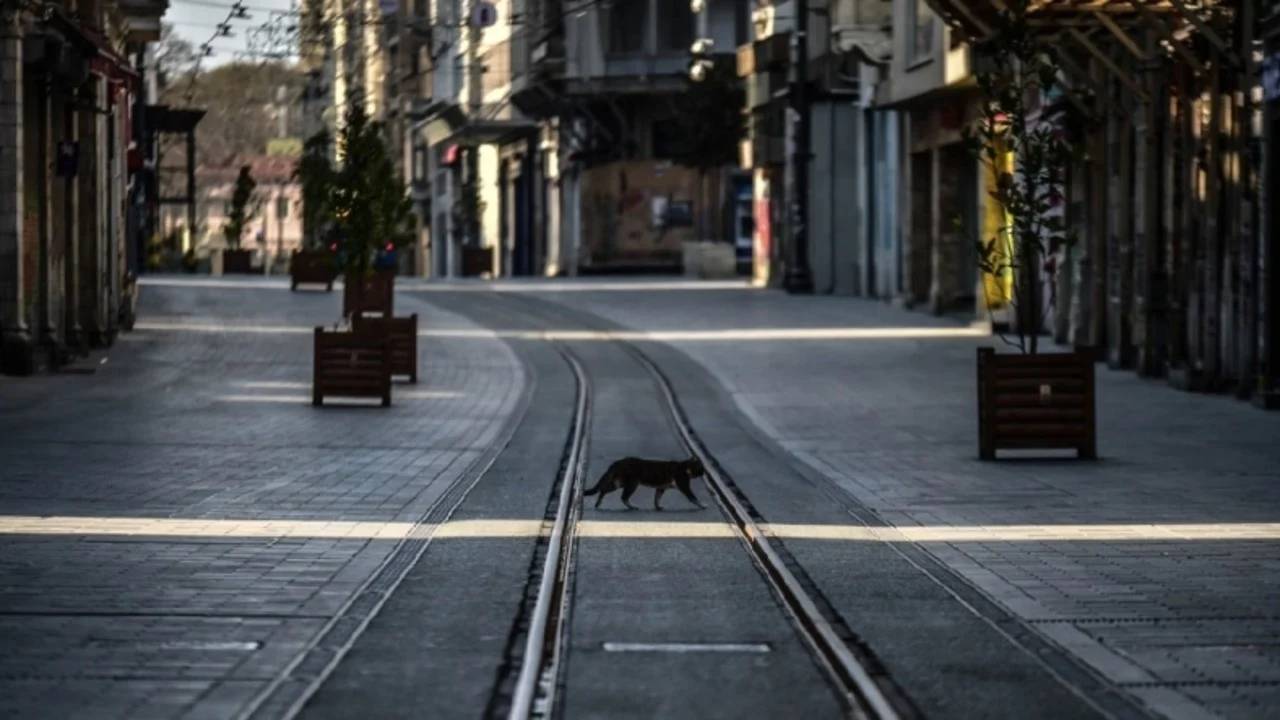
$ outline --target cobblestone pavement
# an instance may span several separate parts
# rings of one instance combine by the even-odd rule
[[[227,717],[244,708],[303,653],[395,552],[400,532],[378,539],[383,528],[416,522],[494,443],[518,406],[526,375],[507,345],[464,320],[411,297],[401,298],[398,313],[419,312],[422,326],[443,331],[422,354],[419,385],[397,385],[390,410],[335,407],[317,411],[310,407],[311,326],[331,323],[340,315],[340,293],[290,293],[282,282],[238,281],[239,287],[161,279],[144,284],[138,330],[122,336],[112,351],[80,366],[95,372],[0,380],[0,657],[0,715],[22,717]]]
[[[975,347],[994,342],[952,322],[868,301],[827,297],[795,297],[728,284],[691,286],[664,282],[660,293],[641,282],[584,281],[542,285],[508,283],[499,289],[538,295],[632,329],[627,337],[667,342],[687,353],[714,374],[758,427],[891,525],[922,546],[964,579],[1151,709],[1171,717],[1280,717],[1280,447],[1280,418],[1229,398],[1183,393],[1124,371],[1098,372],[1100,463],[1019,459],[986,464],[976,459]]]

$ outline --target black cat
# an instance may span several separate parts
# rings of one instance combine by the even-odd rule
[[[705,475],[705,469],[701,461],[696,458],[680,461],[665,461],[628,457],[616,461],[603,473],[594,487],[584,491],[583,496],[598,495],[594,507],[599,507],[605,495],[621,487],[623,491],[622,500],[629,509],[636,509],[628,500],[640,485],[655,488],[654,508],[662,511],[659,502],[665,490],[675,487],[691,502],[702,509],[706,509],[692,492],[690,486],[692,479]]]

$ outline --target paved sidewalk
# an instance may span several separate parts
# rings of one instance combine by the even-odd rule
[[[827,297],[799,297],[721,285],[650,291],[637,282],[570,281],[552,291],[515,282],[504,287],[587,311],[683,350],[713,373],[760,428],[992,598],[1158,713],[1174,717],[1280,717],[1280,453],[1280,418],[1229,398],[1187,394],[1125,372],[1098,371],[1100,463],[1023,460],[984,463],[976,460],[975,347],[993,342],[953,323],[869,301]]]
[[[280,281],[232,287],[144,284],[138,331],[123,336],[94,374],[0,379],[0,662],[0,715],[26,717],[230,717],[277,678],[339,613],[396,548],[396,538],[376,539],[388,523],[415,523],[494,441],[518,405],[526,377],[509,347],[456,315],[435,309],[418,298],[401,298],[397,312],[419,312],[422,326],[449,331],[424,341],[419,385],[396,385],[392,409],[310,407],[311,326],[332,323],[340,314],[341,293],[290,293]]]

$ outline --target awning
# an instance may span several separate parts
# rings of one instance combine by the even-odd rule
[[[152,133],[187,133],[193,131],[207,112],[202,109],[172,108],[165,105],[146,105],[145,114],[147,126]]]
[[[1242,49],[1232,48],[1223,38],[1227,20],[1235,13],[1234,4],[1223,0],[1200,0],[1193,6],[1190,0],[1031,0],[1027,8],[1027,17],[1030,24],[1047,35],[1082,48],[1096,56],[1096,43],[1105,36],[1116,41],[1129,52],[1141,59],[1146,59],[1138,31],[1152,30],[1158,35],[1166,50],[1197,66],[1201,64],[1188,41],[1194,36],[1202,37],[1216,51],[1234,62]],[[1007,7],[1002,0],[926,0],[945,21],[972,41],[987,38],[996,24],[999,12]]]
[[[1090,82],[1085,66],[1072,57],[1082,53],[1094,60],[1138,97],[1146,100],[1147,94],[1135,69],[1163,55],[1187,66],[1197,73],[1206,72],[1210,61],[1236,67],[1242,67],[1244,49],[1232,47],[1228,40],[1236,4],[1222,0],[1198,0],[1193,8],[1190,0],[1031,0],[1027,8],[1027,21],[1042,35],[1068,75],[1084,85]],[[1006,5],[1003,0],[927,0],[930,6],[950,25],[971,41],[981,41],[989,37]],[[1113,42],[1137,62],[1119,64],[1104,46]],[[1155,53],[1150,55],[1144,43],[1146,32],[1153,32],[1158,42]]]
[[[485,144],[502,144],[523,138],[538,131],[538,126],[529,120],[499,120],[470,116],[457,105],[450,105],[438,110],[423,123],[422,132],[427,144],[432,146],[445,142],[451,142],[464,145]]]

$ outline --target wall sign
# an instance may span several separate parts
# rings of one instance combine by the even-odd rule
[[[1262,67],[1262,82],[1264,98],[1267,102],[1280,100],[1280,52],[1273,52],[1264,59]]]
[[[73,177],[77,174],[78,166],[78,142],[74,141],[59,141],[57,148],[56,171],[57,176],[62,177]]]

